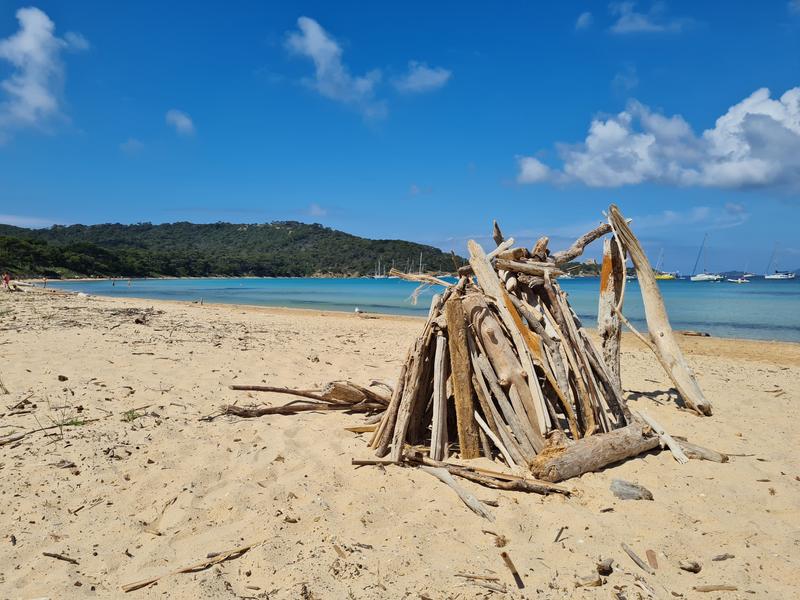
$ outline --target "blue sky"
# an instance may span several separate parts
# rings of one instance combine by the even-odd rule
[[[507,233],[527,242],[544,232],[556,248],[599,221],[609,202],[617,201],[654,257],[664,247],[666,268],[689,272],[704,232],[709,232],[709,269],[763,268],[777,242],[782,267],[800,267],[800,1],[731,2],[409,2],[40,2],[30,5],[0,0],[0,221],[31,227],[60,223],[212,221],[257,222],[291,219],[320,223],[364,236],[411,239],[462,252],[469,236],[485,243],[494,217]]]

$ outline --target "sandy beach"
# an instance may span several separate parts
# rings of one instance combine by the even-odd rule
[[[498,491],[461,481],[465,488],[493,505],[494,524],[470,512],[452,491],[424,472],[395,466],[353,468],[350,458],[372,458],[364,435],[344,430],[364,422],[363,416],[334,413],[200,421],[226,403],[285,403],[290,397],[230,391],[230,384],[265,384],[312,388],[337,379],[394,381],[407,348],[422,325],[421,319],[265,308],[111,299],[37,290],[0,296],[0,377],[10,393],[0,396],[0,437],[51,426],[0,448],[0,598],[486,598],[790,598],[797,593],[800,535],[800,436],[795,425],[800,411],[800,344],[688,337],[680,341],[715,412],[705,419],[679,409],[656,359],[634,338],[624,336],[623,382],[631,408],[647,410],[671,433],[732,456],[726,465],[695,460],[681,466],[667,452],[653,453],[565,483],[575,494],[570,498]],[[199,572],[170,575],[153,586],[124,594],[122,586],[204,561],[209,555],[253,544],[245,554]],[[637,482],[653,492],[654,501],[619,501],[608,489],[614,478]],[[614,558],[616,568],[601,587],[576,589],[576,579],[592,574],[600,558]],[[654,575],[646,574],[620,549],[623,542],[643,558],[652,549],[659,565]],[[500,555],[505,550],[513,560],[525,586],[518,590]],[[735,585],[736,591],[698,592],[696,585]],[[698,561],[703,569],[697,574],[678,569],[680,560]],[[507,590],[499,593],[476,584],[487,581]],[[458,574],[482,575],[490,580],[467,579]]]

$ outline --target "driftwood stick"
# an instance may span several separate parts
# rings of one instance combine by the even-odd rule
[[[378,448],[384,440],[387,448],[391,437],[390,433],[393,429],[400,401],[404,388],[407,365],[411,355],[411,349],[407,353],[406,358],[402,365],[390,402],[370,442],[370,448]]]
[[[618,243],[615,237],[604,240],[603,249],[603,258],[600,279],[600,291],[598,307],[598,324],[597,328],[601,341],[602,355],[612,381],[621,391],[620,358],[621,326],[618,315],[614,310],[614,306],[621,310],[621,296],[622,288],[625,277],[624,265],[621,260]]]
[[[563,272],[550,263],[546,263],[526,261],[516,261],[499,258],[495,261],[496,267],[501,270],[521,273],[536,276],[542,276],[546,273],[553,277],[564,274]]]
[[[10,393],[8,389],[6,387],[2,380],[2,378],[0,378],[0,395],[7,395]]]
[[[492,400],[483,374],[478,364],[473,341],[469,335],[468,339],[470,347],[471,359],[473,370],[473,385],[488,426],[501,439],[516,464],[528,464],[525,455],[517,442],[509,432]],[[535,455],[531,447],[529,457]],[[498,391],[502,394],[502,388]]]
[[[531,471],[537,478],[552,482],[558,482],[590,472],[600,470],[609,465],[639,455],[659,446],[659,438],[645,425],[637,421],[627,426],[607,433],[586,437],[567,446],[559,442],[545,449],[530,465]]]
[[[471,376],[470,359],[466,329],[467,325],[460,295],[452,295],[444,306],[444,311],[447,324],[447,336],[451,377],[455,406],[457,430],[461,457],[465,459],[476,458],[480,456],[478,429],[474,419],[473,394]]]
[[[690,459],[704,460],[721,463],[727,463],[729,459],[728,455],[700,446],[687,441],[683,438],[676,436],[674,436],[677,442],[687,457]]]
[[[337,404],[320,402],[320,403],[305,402],[301,401],[280,406],[247,407],[236,405],[224,405],[219,416],[230,415],[246,418],[253,418],[268,415],[293,415],[301,412],[330,411],[365,412],[370,412],[376,410],[383,410],[385,406],[378,403],[360,403],[356,404],[342,403]]]
[[[677,441],[665,432],[664,428],[645,412],[643,410],[639,415],[651,428],[655,433],[659,435],[661,442],[669,448],[676,461],[681,464],[686,464],[689,459],[684,453],[681,447]]]
[[[493,229],[492,236],[496,246],[500,246],[503,242],[505,238],[498,224],[497,220],[493,220]]]
[[[122,590],[126,593],[140,589],[151,585],[166,577],[178,574],[195,572],[206,569],[212,566],[241,556],[252,548],[262,545],[266,541],[259,542],[250,544],[227,551],[216,554],[204,560],[188,566],[148,579],[143,580],[122,586]]]
[[[570,262],[582,254],[586,245],[611,232],[611,227],[608,223],[604,223],[583,235],[575,241],[571,247],[563,251],[555,253],[552,257],[556,264],[560,264]]]
[[[474,413],[475,420],[485,433],[492,441],[501,453],[509,467],[515,468],[517,464],[513,459],[508,450],[496,435],[491,430],[486,422],[482,419],[476,410]]]
[[[712,415],[712,406],[704,396],[674,336],[653,270],[641,246],[617,207],[612,204],[609,210],[609,218],[621,243],[631,257],[636,270],[644,306],[649,335],[660,361],[688,406],[703,415]]]
[[[647,573],[651,575],[655,575],[654,570],[641,559],[624,541],[621,545],[622,548],[634,562],[638,566]]]
[[[433,276],[425,274],[413,274],[405,273],[393,268],[390,270],[389,274],[404,280],[432,285],[439,285],[445,287],[449,287],[453,284]]]
[[[447,406],[446,383],[446,369],[447,341],[441,333],[436,336],[436,342],[434,362],[433,397],[433,407],[430,454],[434,460],[445,460],[448,442],[447,431]]]
[[[435,477],[455,491],[464,504],[474,512],[480,516],[494,523],[495,518],[485,505],[473,495],[460,486],[453,478],[448,470],[440,467],[431,467],[422,465],[418,468]]]
[[[417,460],[426,465],[445,469],[452,474],[494,489],[500,489],[510,491],[517,491],[542,494],[546,495],[555,493],[567,496],[571,494],[570,489],[547,482],[521,477],[516,475],[457,465],[451,463],[437,462],[424,457]]]
[[[330,399],[315,391],[301,390],[283,387],[256,385],[231,385],[229,389],[239,391],[248,391],[265,392],[278,393],[298,396],[311,399],[319,402],[337,404],[342,403]]]

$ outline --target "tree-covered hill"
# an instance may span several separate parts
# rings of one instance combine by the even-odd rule
[[[117,224],[54,226],[48,229],[28,229],[0,224],[0,269],[10,271],[15,277],[36,276],[119,276],[123,277],[245,275],[267,276],[356,275],[374,274],[378,259],[386,270],[393,264],[400,270],[418,270],[421,252],[425,271],[450,272],[454,270],[453,258],[437,248],[400,240],[369,240],[315,224],[295,222],[277,222],[261,224],[234,224],[228,223],[198,224],[180,222],[156,225],[145,223],[130,225]]]

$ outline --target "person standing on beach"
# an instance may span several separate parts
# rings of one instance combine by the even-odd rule
[[[7,290],[10,289],[10,283],[11,279],[9,273],[7,272],[3,272],[2,278],[3,284],[3,288]]]

